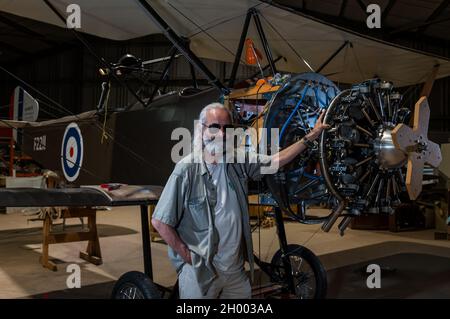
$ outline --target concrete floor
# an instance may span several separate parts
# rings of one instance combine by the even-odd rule
[[[289,243],[296,243],[306,246],[319,256],[328,273],[329,289],[328,298],[406,298],[425,297],[450,298],[450,241],[434,241],[434,230],[412,232],[392,233],[384,231],[361,231],[348,229],[344,237],[340,237],[335,229],[328,233],[321,232],[319,225],[304,225],[288,222],[286,228]],[[102,266],[94,266],[77,257],[80,250],[85,250],[86,242],[50,245],[50,254],[53,260],[58,266],[58,271],[53,272],[42,267],[38,262],[41,250],[41,222],[27,222],[27,217],[20,213],[5,215],[0,213],[0,298],[108,298],[115,280],[123,273],[133,270],[143,270],[139,209],[132,207],[99,212],[97,219],[99,230],[103,261]],[[167,246],[162,243],[152,243],[154,278],[157,283],[168,287],[175,283],[176,275],[167,257]],[[254,232],[254,250],[262,259],[269,261],[278,248],[276,229],[273,227]],[[365,285],[367,275],[364,268],[371,263],[378,263],[387,271],[382,271],[382,289],[368,289]],[[77,263],[81,268],[81,289],[67,289],[66,282],[69,273],[66,272],[67,265]]]

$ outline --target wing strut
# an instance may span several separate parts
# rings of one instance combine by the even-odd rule
[[[236,77],[236,75],[243,49],[247,35],[251,18],[253,17],[257,31],[264,49],[266,57],[268,61],[268,67],[270,67],[272,75],[276,75],[277,71],[275,64],[280,58],[274,60],[270,47],[260,20],[259,14],[258,10],[253,7],[248,10],[242,31],[234,62],[233,67],[230,77],[229,86],[233,88]]]
[[[98,56],[87,42],[76,29],[70,29],[74,34],[75,36],[88,50],[103,66],[109,68],[110,66],[103,57]],[[144,101],[139,97],[137,93],[133,91],[129,85],[125,82],[118,78],[116,74],[112,71],[112,76],[133,95],[136,99],[140,103],[145,107],[146,105]],[[66,20],[64,17],[50,1],[51,0],[43,0],[47,7],[65,24]]]
[[[146,0],[136,0],[149,15],[152,20],[166,37],[183,56],[209,80],[211,84],[212,84],[219,88],[224,94],[228,94],[229,90],[205,65],[189,48],[185,46],[185,41],[178,36],[174,31],[161,17]]]

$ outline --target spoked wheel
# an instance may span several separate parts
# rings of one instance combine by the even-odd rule
[[[126,273],[121,276],[114,286],[111,297],[113,299],[159,299],[162,297],[162,293],[152,281],[144,273],[136,271],[132,271]]]
[[[294,293],[297,298],[302,299],[321,299],[326,297],[327,287],[327,277],[325,269],[316,255],[307,248],[300,245],[290,244],[287,248],[286,258],[288,258],[294,283]],[[279,249],[273,257],[271,262],[274,272],[275,277],[282,283],[287,284],[289,279],[284,266],[282,253]]]

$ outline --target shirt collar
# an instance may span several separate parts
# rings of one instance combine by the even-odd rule
[[[200,174],[203,175],[208,174],[208,172],[205,161],[204,162],[203,158],[200,164]]]
[[[200,175],[210,174],[209,173],[209,171],[206,165],[206,163],[203,157],[199,157],[197,156],[196,158],[199,162],[200,160]]]

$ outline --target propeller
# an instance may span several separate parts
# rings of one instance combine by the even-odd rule
[[[435,167],[439,166],[442,159],[441,151],[438,144],[428,140],[428,128],[429,124],[430,110],[427,98],[423,95],[415,105],[413,128],[405,124],[400,124],[396,126],[392,132],[392,139],[396,148],[404,152],[408,155],[406,182],[406,186],[408,194],[411,200],[415,200],[420,194],[422,189],[423,169],[425,163]]]

